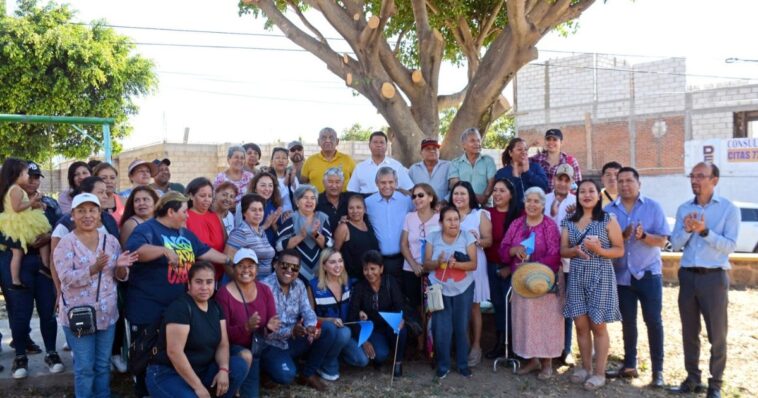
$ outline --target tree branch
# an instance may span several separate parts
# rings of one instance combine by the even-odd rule
[[[577,4],[572,4],[572,0],[558,0],[549,10],[547,14],[542,19],[540,25],[540,31],[545,32],[560,24],[573,19],[578,16],[594,3],[595,0],[583,0]]]
[[[438,106],[440,111],[444,110],[449,108],[456,107],[463,101],[467,92],[468,87],[464,87],[463,89],[458,92],[450,94],[444,95],[439,95],[437,98]]]
[[[492,28],[497,19],[497,17],[500,12],[505,1],[501,1],[496,4],[495,7],[489,15],[489,16],[485,18],[484,22],[481,27],[479,34],[477,38],[475,46],[479,48],[483,47],[485,39],[492,33]]]
[[[529,26],[530,24],[526,17],[526,12],[525,7],[526,0],[508,0],[506,5],[509,19],[509,24],[513,33],[520,37],[525,36],[529,30]]]
[[[289,5],[299,18],[300,20],[322,43],[327,44],[327,40],[316,27],[311,24],[299,9],[299,7],[295,4],[293,0],[287,0]]]
[[[407,29],[403,29],[399,34],[396,41],[393,51],[393,53],[397,56],[398,53],[400,48],[401,43],[408,31]]]

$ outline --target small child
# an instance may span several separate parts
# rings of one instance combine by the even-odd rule
[[[20,272],[23,256],[27,251],[27,245],[35,241],[39,235],[50,232],[51,226],[41,209],[42,205],[40,193],[35,193],[31,199],[21,187],[28,182],[28,164],[20,159],[8,158],[3,164],[0,174],[0,195],[3,199],[0,203],[0,231],[6,238],[6,243],[12,252],[12,258],[10,266],[12,281],[11,290],[23,290],[28,288],[21,282]],[[43,266],[49,269],[49,255],[50,249],[49,244],[39,248]]]

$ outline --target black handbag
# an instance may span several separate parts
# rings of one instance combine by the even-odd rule
[[[94,306],[90,305],[81,305],[73,307],[68,311],[67,315],[69,323],[69,327],[75,336],[78,337],[93,335],[97,332],[97,325],[96,310]],[[97,289],[95,304],[99,303],[99,294],[102,275],[102,271],[99,271]],[[65,298],[63,294],[60,295],[65,307],[67,305]],[[104,237],[103,244],[103,252],[105,251],[106,239],[108,237]]]
[[[261,353],[265,347],[265,343],[263,337],[258,331],[253,331],[252,336],[252,341],[250,349],[252,354],[254,358],[259,357]],[[235,286],[236,286],[242,300],[245,311],[246,317],[249,319],[250,316],[246,305],[247,303],[245,298],[238,284],[234,282]]]

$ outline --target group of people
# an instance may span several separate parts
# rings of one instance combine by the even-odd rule
[[[42,351],[29,337],[29,323],[35,301],[50,372],[64,370],[55,346],[58,323],[74,356],[75,391],[78,397],[108,396],[111,366],[125,372],[124,343],[155,332],[159,337],[146,368],[135,372],[137,396],[258,396],[261,385],[299,383],[321,391],[340,377],[340,367],[390,366],[394,377],[403,376],[403,360],[415,355],[433,358],[439,381],[455,370],[466,379],[483,359],[520,358],[519,375],[535,372],[541,381],[553,377],[553,360],[572,365],[572,323],[582,360],[569,377],[589,391],[604,386],[607,377],[637,377],[637,302],[641,304],[649,339],[654,387],[663,387],[663,348],[661,247],[670,239],[675,249],[683,249],[679,300],[688,377],[675,391],[684,393],[704,390],[698,366],[700,315],[704,316],[712,348],[708,396],[719,396],[726,357],[727,255],[734,250],[740,214],[727,199],[713,194],[719,175],[716,165],[700,163],[689,174],[695,196],[679,208],[673,233],[658,202],[642,194],[639,172],[613,161],[602,166],[602,189],[595,181],[582,179],[578,161],[562,151],[563,133],[555,128],[546,131],[543,149],[530,158],[525,140],[514,137],[503,151],[501,170],[482,150],[480,133],[472,127],[461,134],[462,156],[449,161],[440,159],[437,140],[421,141],[421,161],[407,168],[387,155],[387,135],[378,131],[369,136],[370,158],[358,163],[337,149],[339,139],[331,127],[319,132],[320,151],[305,158],[300,141],[273,149],[270,166],[260,166],[261,148],[254,143],[228,148],[228,168],[211,179],[199,176],[184,186],[171,181],[170,159],[134,160],[127,169],[131,186],[117,193],[118,170],[110,164],[75,162],[68,169],[69,188],[55,200],[39,193],[41,170],[37,164],[8,157],[0,173],[0,231],[4,250],[0,254],[0,277],[7,302],[16,355],[12,369],[14,379],[27,377],[27,354]],[[610,345],[606,323],[623,321],[624,363],[620,369],[605,369]],[[482,353],[482,302],[494,307],[497,341],[490,351]],[[88,330],[78,317],[86,306],[92,309],[94,326]],[[370,336],[360,341],[362,320],[374,323]],[[400,324],[392,325],[381,313],[402,313]]]

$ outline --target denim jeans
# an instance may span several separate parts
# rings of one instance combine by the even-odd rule
[[[147,370],[146,375],[146,382],[151,398],[169,398],[192,397],[196,396],[192,387],[177,373],[173,367],[164,365],[150,365]],[[229,361],[229,388],[225,394],[220,397],[229,398],[234,397],[241,384],[248,372],[248,367],[246,362],[239,356],[230,356]],[[210,388],[214,378],[219,371],[218,363],[212,362],[203,373],[197,375],[203,384],[214,397],[216,387]]]
[[[56,293],[54,285],[51,279],[39,273],[39,269],[42,265],[41,259],[36,251],[30,250],[23,258],[20,273],[21,281],[30,289],[24,290],[11,290],[6,288],[11,284],[10,262],[11,258],[11,252],[7,250],[0,253],[0,284],[3,288],[9,319],[9,324],[14,342],[16,355],[26,355],[26,347],[29,341],[30,325],[35,304],[39,318],[39,325],[45,348],[47,352],[56,351],[57,325],[55,310]]]
[[[78,337],[73,333],[69,327],[63,327],[66,339],[74,357],[73,365],[74,369],[75,394],[76,398],[103,397],[110,397],[110,362],[111,350],[115,332],[115,325],[111,325],[105,330],[99,330],[93,335]]]
[[[456,362],[458,371],[462,371],[468,368],[469,341],[468,336],[468,326],[471,312],[470,310],[473,300],[474,282],[464,292],[456,296],[443,296],[444,309],[433,313],[432,320],[432,326],[437,369],[438,373],[449,372],[451,363],[451,349],[454,342],[456,349]]]
[[[358,367],[363,367],[368,366],[369,360],[364,351],[362,347],[358,346],[357,342],[354,338],[350,338],[343,348],[342,352],[340,356],[343,362],[351,366]]]
[[[663,348],[664,340],[662,317],[662,276],[646,272],[641,280],[631,277],[631,286],[618,286],[619,309],[622,315],[622,328],[625,354],[624,363],[624,368],[637,368],[637,301],[639,300],[642,310],[643,317],[647,330],[653,372],[662,371],[664,354]]]
[[[304,337],[292,338],[288,340],[288,350],[269,345],[261,351],[261,359],[260,366],[271,378],[275,383],[287,385],[294,381],[297,371],[295,363],[296,358],[305,355],[305,365],[301,372],[302,376],[309,377],[316,374],[317,370],[322,368],[327,357],[332,351],[336,338],[336,328],[331,322],[323,322],[320,337],[311,343]],[[339,354],[338,350],[335,355]]]
[[[368,340],[373,346],[375,354],[374,362],[378,364],[382,364],[386,361],[392,361],[394,353],[393,349],[395,340],[397,340],[397,358],[401,362],[405,355],[405,349],[407,337],[407,327],[400,330],[399,336],[395,334],[389,329],[375,329]]]
[[[332,375],[339,375],[339,362],[340,356],[348,365],[359,367],[367,366],[368,360],[362,349],[357,346],[357,342],[352,337],[350,327],[334,327],[335,339],[334,343],[324,360],[321,370],[327,374]],[[334,325],[332,322],[323,322],[322,329],[327,323]]]
[[[572,352],[572,348],[573,318],[565,318],[564,325],[564,346],[563,353],[568,354]],[[561,293],[565,296],[567,294],[569,287],[569,273],[564,272],[564,283],[565,287],[561,288],[563,289]]]
[[[239,387],[240,396],[244,398],[259,398],[260,394],[260,355],[253,356],[253,360],[246,376]],[[230,348],[230,356],[238,356],[241,358],[240,353],[247,348],[237,345],[232,345]]]

